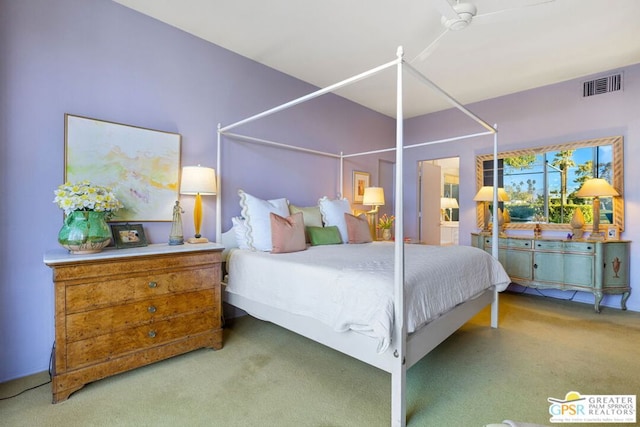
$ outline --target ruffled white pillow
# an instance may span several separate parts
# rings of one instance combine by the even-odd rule
[[[272,212],[286,218],[289,214],[288,202],[285,198],[269,200],[263,200],[249,194],[240,189],[238,193],[240,197],[241,214],[245,219],[247,243],[250,249],[262,251],[271,251],[272,247],[272,240],[270,216]]]
[[[250,249],[248,242],[247,232],[248,232],[245,219],[241,217],[232,217],[233,230],[234,234],[237,245],[240,249]]]
[[[343,242],[348,243],[349,239],[347,227],[344,215],[346,213],[351,213],[351,209],[349,201],[346,199],[340,199],[330,200],[325,196],[318,201],[323,221],[325,226],[337,226]]]

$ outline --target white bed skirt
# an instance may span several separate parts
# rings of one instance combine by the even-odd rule
[[[376,339],[356,331],[337,332],[322,322],[312,318],[291,313],[242,296],[224,291],[223,295],[225,302],[246,312],[250,315],[259,319],[271,322],[364,362],[370,365],[391,373],[394,366],[398,362],[394,354],[395,350],[394,344],[400,341],[393,338],[391,346],[381,354],[377,352],[378,343]],[[412,366],[485,307],[490,304],[497,303],[498,294],[494,286],[475,297],[459,305],[421,328],[407,337],[406,362],[407,368]]]

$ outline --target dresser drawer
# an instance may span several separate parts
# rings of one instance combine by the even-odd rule
[[[220,265],[216,264],[207,268],[170,272],[146,273],[135,276],[105,278],[101,281],[91,283],[68,286],[66,290],[66,310],[67,314],[151,298],[167,294],[195,290],[212,288],[218,282],[220,274]]]
[[[588,242],[565,242],[564,247],[565,251],[570,252],[591,253],[595,253],[595,244]]]
[[[66,317],[67,341],[71,342],[129,328],[147,323],[156,322],[171,317],[204,310],[214,307],[214,311],[218,311],[219,289],[217,288],[173,295],[167,295],[143,301],[71,314]],[[220,318],[218,312],[216,318]]]
[[[531,240],[525,239],[518,239],[498,238],[498,244],[499,248],[504,248],[527,249],[531,249],[532,245]],[[492,239],[493,238],[489,237],[484,238],[484,243],[485,247],[492,247]]]
[[[527,239],[505,239],[508,240],[508,248],[527,249],[531,249],[532,247],[532,241]]]
[[[67,369],[75,369],[109,360],[130,353],[135,352],[162,345],[175,340],[184,339],[196,334],[213,330],[219,328],[219,317],[215,309],[206,311],[188,314],[105,334],[79,341],[67,343]]]
[[[561,251],[564,249],[564,242],[560,240],[547,240],[549,241],[541,240],[536,240],[534,243],[534,248],[537,250]]]
[[[196,268],[221,262],[221,252],[190,252],[188,253],[159,255],[159,256],[122,259],[118,258],[110,259],[101,259],[91,263],[81,262],[56,266],[53,275],[54,281],[72,284],[91,281],[95,278],[102,279],[106,276],[148,274],[153,271]]]

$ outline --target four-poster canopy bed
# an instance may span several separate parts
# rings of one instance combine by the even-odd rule
[[[276,255],[248,250],[233,250],[229,255],[226,301],[255,317],[274,323],[391,373],[392,397],[391,425],[403,427],[406,423],[406,371],[486,306],[491,304],[491,327],[497,327],[498,309],[498,291],[506,289],[509,279],[497,260],[496,252],[492,257],[478,249],[466,247],[449,248],[449,256],[442,258],[434,252],[448,249],[404,244],[403,179],[403,154],[406,149],[485,135],[494,135],[494,153],[497,153],[497,130],[471,112],[439,88],[404,60],[401,46],[395,60],[315,92],[227,126],[218,125],[217,162],[218,183],[221,175],[221,145],[223,137],[335,158],[340,160],[339,189],[343,188],[343,163],[345,158],[395,151],[396,168],[395,195],[396,238],[394,244],[377,242],[366,245],[340,245],[317,247],[312,254],[297,253]],[[397,89],[396,147],[353,154],[333,154],[232,133],[232,129],[310,100],[376,74],[391,67],[397,67]],[[405,146],[403,140],[403,111],[402,90],[404,69],[408,71],[485,129],[480,133]],[[256,282],[283,281],[294,276],[300,258],[307,258],[313,273],[302,273],[292,293],[303,294],[299,303],[304,304],[304,294],[300,289],[302,285],[305,292],[315,292],[313,275],[324,284],[320,288],[331,288],[338,293],[353,292],[344,298],[363,295],[367,288],[374,288],[389,297],[378,306],[364,310],[375,314],[374,326],[364,326],[357,321],[332,324],[323,313],[308,314],[309,308],[292,309],[282,302],[286,289],[264,283],[264,288],[251,288]],[[428,314],[415,316],[414,300],[430,301],[430,292],[441,293],[447,303]],[[453,278],[468,285],[478,277],[479,287],[460,292],[460,296],[450,297]],[[218,189],[216,240],[222,242],[221,217],[221,193]],[[440,264],[426,271],[420,270],[426,258],[436,258]],[[435,286],[425,282],[438,282],[443,286],[434,290],[428,288],[414,291],[414,286]],[[328,257],[341,258],[337,266],[323,259],[323,251]],[[356,275],[368,274],[364,285],[357,285]],[[366,254],[361,262],[351,258],[357,250]],[[440,277],[434,272],[445,264],[451,264]],[[277,288],[278,295],[269,296],[265,288]],[[386,282],[377,283],[372,276],[381,276]],[[497,226],[494,230],[494,250],[497,246]],[[389,310],[388,319],[375,316]],[[461,267],[468,255],[469,270]],[[374,272],[364,270],[375,264]],[[258,275],[249,274],[252,270],[259,271]],[[494,188],[499,187],[494,175]],[[337,312],[343,310],[330,305]],[[339,249],[340,255],[331,255]],[[381,334],[373,332],[388,329]]]

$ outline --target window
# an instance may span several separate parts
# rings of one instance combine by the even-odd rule
[[[504,188],[511,199],[502,206],[508,210],[512,222],[506,228],[532,228],[537,221],[550,224],[552,228],[560,228],[570,222],[575,209],[581,209],[586,223],[592,223],[593,217],[592,200],[574,197],[585,180],[595,177],[606,179],[622,196],[623,185],[622,156],[622,137],[612,137],[509,152],[499,153],[498,166],[499,186]],[[623,197],[601,197],[600,202],[600,222],[604,224],[616,224],[623,230]],[[486,155],[477,157],[478,173],[478,185],[493,185],[493,156]]]

